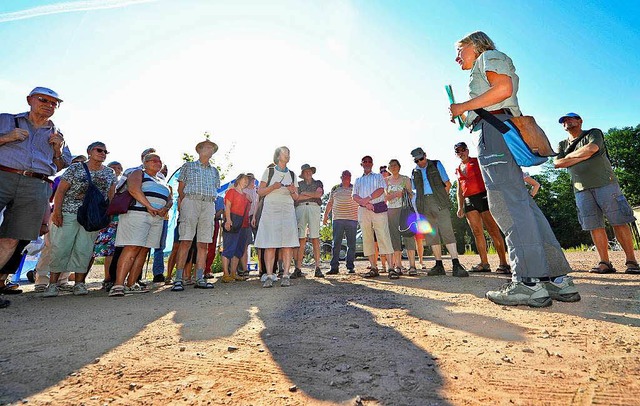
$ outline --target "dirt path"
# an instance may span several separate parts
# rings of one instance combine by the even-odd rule
[[[188,289],[181,293],[168,292],[164,286],[148,294],[116,299],[94,289],[88,297],[63,296],[46,300],[31,292],[13,298],[12,307],[0,311],[2,346],[0,350],[0,403],[115,405],[158,404],[300,405],[304,404],[425,405],[559,404],[564,405],[608,404],[631,405],[640,403],[640,277],[626,274],[596,275],[585,272],[597,262],[593,253],[568,254],[583,300],[573,304],[554,302],[552,307],[540,310],[496,306],[483,298],[485,290],[497,288],[507,279],[495,274],[476,274],[469,278],[433,277],[365,280],[358,276],[342,274],[321,280],[312,277],[293,281],[291,288],[262,289],[257,278],[244,283],[220,284],[212,291]],[[613,252],[613,263],[622,269],[623,255]],[[477,257],[461,257],[467,267],[477,262]],[[367,263],[359,261],[357,271],[363,273]]]

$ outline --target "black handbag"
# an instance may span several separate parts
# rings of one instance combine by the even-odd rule
[[[401,235],[405,237],[410,237],[414,236],[417,232],[417,225],[418,216],[414,206],[407,190],[403,190],[402,205],[399,218],[399,222],[398,229]]]
[[[104,197],[102,193],[92,181],[90,172],[86,164],[82,163],[87,175],[88,185],[82,204],[79,208],[77,214],[77,221],[87,231],[91,232],[101,230],[110,224],[110,218],[107,214],[107,209],[109,205],[109,201]]]
[[[226,221],[223,218],[222,226],[224,232],[229,233],[238,233],[242,227],[243,221],[247,214],[251,204],[250,202],[247,202],[244,213],[243,215],[239,215],[234,213],[230,213],[231,222],[231,226],[229,230],[226,230],[225,225]]]

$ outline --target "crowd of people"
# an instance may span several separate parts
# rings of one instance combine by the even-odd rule
[[[314,178],[316,166],[302,164],[298,178],[288,166],[291,152],[286,146],[279,147],[257,183],[253,173],[239,174],[223,197],[219,195],[221,176],[211,161],[219,146],[208,138],[194,146],[199,158],[180,167],[177,191],[178,219],[172,251],[165,271],[164,254],[170,209],[174,203],[173,191],[166,181],[167,169],[153,147],[141,153],[141,165],[125,170],[117,160],[107,164],[107,145],[97,140],[86,147],[86,156],[72,157],[62,133],[50,119],[63,102],[57,92],[45,87],[35,87],[26,98],[31,110],[20,114],[0,114],[0,210],[4,210],[0,233],[0,293],[20,294],[19,287],[7,281],[26,244],[44,234],[46,243],[35,270],[36,291],[44,297],[57,297],[60,291],[70,291],[75,295],[88,295],[85,279],[95,257],[105,257],[104,289],[113,297],[148,292],[148,286],[141,278],[143,263],[154,248],[153,281],[171,284],[171,291],[183,291],[188,283],[199,289],[213,289],[211,265],[216,254],[218,233],[222,233],[222,284],[246,280],[249,244],[258,248],[262,287],[291,286],[291,279],[303,277],[302,264],[307,238],[313,247],[314,277],[325,278],[320,265],[320,225],[331,222],[333,233],[332,257],[327,275],[338,275],[343,238],[347,241],[345,264],[348,273],[355,273],[354,260],[357,228],[362,231],[363,251],[370,264],[364,278],[415,276],[423,266],[423,246],[430,245],[436,263],[425,274],[430,277],[446,275],[442,244],[451,258],[451,275],[466,278],[470,272],[491,272],[483,228],[489,233],[500,260],[495,272],[512,275],[510,283],[485,295],[490,301],[503,305],[551,306],[553,300],[573,303],[582,299],[569,273],[571,269],[546,219],[533,199],[540,186],[517,165],[501,133],[475,112],[482,108],[502,121],[521,114],[517,96],[519,81],[512,61],[484,32],[475,32],[458,41],[456,61],[463,70],[471,70],[468,102],[450,104],[451,120],[461,118],[474,135],[479,156],[471,157],[466,142],[457,142],[452,148],[461,161],[456,170],[458,217],[468,220],[481,262],[467,270],[459,261],[450,208],[451,181],[441,161],[429,158],[421,146],[408,151],[415,164],[409,176],[401,174],[400,160],[392,159],[375,173],[373,157],[365,154],[359,162],[363,173],[352,182],[352,172],[343,170],[338,184],[331,188],[327,205],[322,214],[323,182]],[[601,261],[591,272],[608,273],[616,271],[608,256],[604,217],[609,221],[626,255],[626,273],[639,274],[640,268],[635,257],[629,223],[636,220],[619,186],[607,155],[602,132],[598,129],[582,130],[582,117],[570,112],[558,120],[569,136],[559,144],[554,166],[567,169],[571,175],[581,227],[591,233]],[[86,210],[99,207],[89,197],[94,188],[105,202],[129,202],[97,229],[86,226]],[[402,249],[408,253],[408,268],[402,265]],[[9,301],[0,297],[0,307],[8,307]]]

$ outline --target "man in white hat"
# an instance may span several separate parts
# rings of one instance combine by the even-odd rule
[[[214,230],[215,202],[217,195],[217,190],[220,186],[220,178],[218,170],[211,164],[210,160],[214,153],[218,151],[218,146],[213,142],[207,139],[196,145],[196,151],[200,158],[193,162],[187,162],[182,166],[178,180],[179,237],[180,243],[176,260],[176,278],[172,291],[183,291],[183,273],[189,247],[197,232],[196,281],[195,288],[206,289],[211,289],[215,286],[206,280],[204,276],[208,244],[211,243]]]
[[[0,269],[4,266],[11,256],[20,240],[36,240],[51,192],[50,177],[70,164],[72,159],[71,153],[65,144],[62,134],[50,119],[63,101],[55,91],[42,87],[35,87],[26,98],[30,107],[30,111],[14,115],[5,113],[0,115],[0,210],[5,209],[3,222],[0,228]]]

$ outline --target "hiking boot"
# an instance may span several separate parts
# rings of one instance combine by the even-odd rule
[[[497,304],[509,306],[526,305],[537,308],[542,307],[547,307],[552,305],[552,300],[549,293],[543,283],[539,282],[532,286],[528,286],[521,282],[511,282],[502,286],[500,290],[496,291],[490,291],[485,294],[486,298]]]
[[[319,278],[324,278],[324,275],[321,270],[320,267],[316,267],[314,275],[314,277]]]
[[[564,276],[562,282],[558,283],[552,281],[544,282],[544,286],[548,292],[551,299],[564,302],[576,302],[582,300],[579,293],[573,282],[573,278],[569,276]]]
[[[283,276],[281,280],[281,287],[287,287],[291,286],[290,279],[290,277],[288,276]]]
[[[328,275],[335,275],[339,274],[339,272],[337,268],[333,268],[325,274]]]
[[[290,277],[291,279],[302,278],[303,276],[302,272],[300,268],[294,268],[294,270],[290,275]]]
[[[430,269],[427,273],[427,276],[441,276],[446,275],[446,273],[443,265],[439,264],[436,264],[435,266]]]
[[[153,283],[161,283],[165,282],[165,278],[164,274],[157,274],[159,275],[154,275],[153,279]]]
[[[267,276],[264,281],[263,284],[263,288],[269,288],[273,287],[273,281],[274,281],[272,277]]]
[[[58,296],[59,290],[58,291],[58,286],[55,284],[49,284],[43,294],[42,297],[54,297]]]
[[[453,265],[453,271],[452,275],[455,277],[467,277],[470,275],[469,274],[466,270],[463,265],[458,262]]]
[[[76,283],[73,289],[73,295],[79,296],[84,295],[88,295],[88,290],[86,287],[85,283]]]

